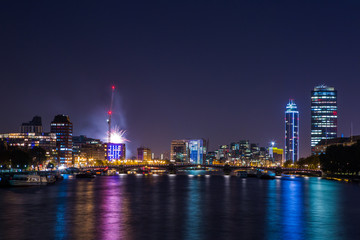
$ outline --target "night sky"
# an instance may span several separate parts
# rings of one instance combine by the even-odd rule
[[[131,141],[128,145],[131,153],[140,145],[149,146],[157,155],[163,152],[169,152],[171,139],[194,138],[209,138],[211,150],[220,145],[243,139],[265,146],[272,140],[277,141],[279,147],[284,147],[284,110],[290,98],[294,98],[300,110],[300,156],[310,155],[310,92],[315,85],[325,84],[335,87],[338,91],[339,135],[349,136],[351,121],[354,126],[354,134],[360,134],[360,10],[360,0],[336,1],[270,1],[266,0],[238,1],[234,0],[208,1],[187,0],[175,1],[27,1],[1,1],[0,6],[0,55],[1,103],[0,132],[18,132],[20,123],[32,120],[33,115],[41,115],[46,132],[55,114],[68,114],[74,125],[74,134],[105,139],[107,127],[106,120],[110,102],[111,84],[117,85],[113,118],[116,124],[128,131],[127,136]]]

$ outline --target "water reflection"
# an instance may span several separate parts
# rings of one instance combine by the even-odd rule
[[[100,193],[101,201],[101,205],[99,217],[100,217],[100,226],[99,226],[101,233],[101,239],[107,240],[110,239],[126,239],[128,236],[126,230],[126,223],[128,214],[128,210],[125,204],[123,193],[124,193],[123,188],[119,181],[120,178],[116,177],[107,177],[109,180],[102,182]]]
[[[304,209],[303,200],[303,187],[302,180],[297,180],[293,179],[290,181],[281,181],[281,209],[280,209],[282,221],[281,226],[282,231],[280,237],[282,239],[293,239],[295,240],[300,239],[304,239],[304,227],[303,225],[304,221],[304,217],[303,213]]]
[[[54,231],[55,229],[54,235],[54,239],[60,240],[61,239],[66,239],[67,233],[66,225],[67,225],[66,217],[67,211],[67,196],[68,184],[60,184],[58,192],[56,202],[56,217]]]
[[[192,177],[190,175],[187,184],[187,189],[188,187],[187,194],[186,210],[185,231],[185,238],[188,239],[202,239],[200,230],[201,230],[200,223],[201,225],[202,215],[202,209],[201,207],[202,205],[200,196],[201,192],[200,188],[201,180],[202,179],[197,179]]]
[[[311,183],[309,189],[309,209],[307,210],[308,216],[307,222],[311,230],[308,234],[308,237],[312,239],[344,239],[345,230],[340,228],[345,227],[341,224],[344,220],[343,215],[340,211],[340,204],[339,199],[341,196],[343,186],[344,187],[349,187],[349,186],[335,182],[323,181],[319,179],[310,179]]]
[[[359,186],[323,180],[315,178],[282,178],[274,180],[247,179],[219,176],[193,176],[182,175],[174,176],[130,176],[100,177],[93,180],[66,179],[62,182],[42,188],[10,189],[0,189],[0,239],[205,239],[354,239],[360,232],[357,222],[360,211],[358,204],[360,197]]]

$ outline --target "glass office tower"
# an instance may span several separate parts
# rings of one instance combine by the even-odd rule
[[[314,89],[311,93],[311,143],[312,153],[314,153],[314,148],[321,140],[326,139],[331,139],[337,137],[337,91],[332,87],[322,85],[314,88]]]
[[[286,160],[290,160],[293,162],[297,161],[299,157],[299,113],[297,109],[297,106],[292,98],[290,100],[286,107],[285,118],[285,158]]]
[[[70,121],[69,117],[66,115],[56,115],[54,119],[51,123],[51,133],[55,133],[56,135],[56,150],[55,159],[58,165],[61,166],[71,166],[72,164],[72,160],[73,146],[72,137],[73,125]]]

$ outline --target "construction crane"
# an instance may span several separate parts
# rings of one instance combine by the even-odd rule
[[[111,88],[112,89],[111,100],[110,106],[110,110],[108,112],[108,121],[107,119],[108,125],[108,145],[111,141],[111,123],[112,111],[113,103],[114,93],[115,87],[113,84]]]

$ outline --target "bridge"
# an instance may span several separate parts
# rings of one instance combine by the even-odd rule
[[[240,170],[267,170],[275,172],[277,175],[286,174],[296,174],[311,175],[322,176],[322,170],[306,169],[293,168],[273,167],[261,167],[247,166],[243,166],[224,164],[190,164],[192,163],[175,164],[169,163],[171,164],[144,164],[122,165],[96,166],[90,166],[83,169],[115,169],[121,173],[126,173],[131,170],[140,170],[146,168],[152,170],[165,170],[169,173],[174,174],[178,171],[185,170],[209,170],[207,169],[221,170],[227,175]]]

